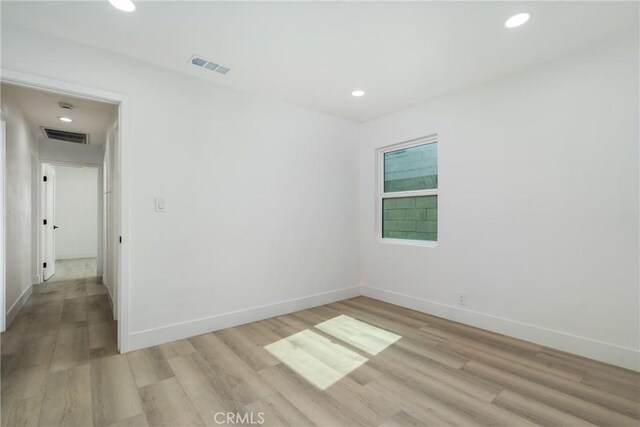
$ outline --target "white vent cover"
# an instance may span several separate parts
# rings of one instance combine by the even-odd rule
[[[189,61],[192,65],[222,74],[226,74],[230,71],[229,67],[218,64],[220,63],[203,58],[198,55],[193,55]]]
[[[40,127],[45,136],[49,140],[54,140],[67,142],[84,145],[89,145],[89,134],[85,133],[70,132],[70,131],[55,129],[44,127]]]

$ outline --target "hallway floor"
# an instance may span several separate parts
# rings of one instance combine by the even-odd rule
[[[6,332],[1,335],[1,377],[2,395],[1,399],[2,425],[56,425],[62,423],[82,425],[64,415],[73,410],[66,406],[69,388],[64,385],[77,382],[79,373],[88,370],[91,362],[101,358],[117,354],[117,331],[105,287],[96,275],[95,259],[58,260],[55,281],[48,281],[35,287],[32,295]],[[90,399],[90,392],[83,399]]]
[[[81,258],[77,259],[65,259],[56,261],[56,273],[48,280],[44,283],[48,284],[56,282],[63,282],[81,279],[92,278],[97,276],[97,262],[96,258]]]

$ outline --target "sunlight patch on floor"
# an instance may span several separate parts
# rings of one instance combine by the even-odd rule
[[[324,332],[350,344],[351,345],[372,355],[376,355],[401,338],[401,336],[361,321],[357,320],[345,315],[341,315],[316,325],[316,327]]]
[[[332,385],[368,361],[369,359],[311,330],[307,329],[263,347],[279,360],[319,389],[324,390]],[[344,315],[341,315],[314,326],[332,336],[372,355],[376,355],[398,340],[401,336]]]
[[[263,347],[279,360],[319,389],[324,390],[365,363],[368,359],[310,330],[305,330]]]

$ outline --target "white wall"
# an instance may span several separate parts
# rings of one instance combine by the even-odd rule
[[[90,258],[97,257],[98,251],[98,223],[99,219],[98,204],[98,169],[93,167],[71,167],[55,165],[56,179],[55,224],[59,227],[56,231],[55,249],[57,259]]]
[[[83,145],[73,144],[66,142],[44,139],[44,137],[38,138],[39,158],[44,161],[52,161],[73,162],[77,163],[101,165],[103,160],[104,147],[100,145]]]
[[[37,158],[37,147],[34,136],[27,122],[23,113],[17,106],[11,88],[2,90],[1,103],[3,113],[2,120],[6,121],[6,146],[5,229],[6,270],[5,270],[7,322],[7,328],[28,297],[32,288],[32,235],[31,231],[32,221],[32,167],[35,163]]]
[[[639,92],[638,35],[627,40],[582,53],[369,122],[360,127],[360,211],[365,294],[449,318],[638,370],[639,325],[638,166]],[[439,137],[439,242],[436,248],[401,246],[380,243],[376,237],[375,210],[375,148],[436,133]],[[468,295],[466,307],[456,305],[456,292]]]
[[[132,347],[147,345],[253,318],[359,293],[360,275],[358,248],[357,205],[356,141],[358,125],[269,98],[254,96],[113,54],[2,23],[2,67],[129,95],[130,101],[130,124],[127,150],[129,163],[131,235],[123,237],[131,252],[130,334]],[[166,213],[154,212],[154,197],[166,198]],[[242,311],[258,307],[257,312]]]

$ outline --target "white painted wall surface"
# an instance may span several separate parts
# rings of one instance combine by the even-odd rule
[[[363,277],[365,294],[438,315],[620,365],[638,369],[639,325],[639,287],[638,206],[639,78],[638,37],[634,34],[629,40],[583,52],[534,69],[365,123],[360,130],[360,215],[362,235]],[[436,248],[400,246],[381,243],[376,239],[375,148],[436,133],[439,137],[439,242]],[[456,293],[467,294],[467,306],[456,305]]]
[[[47,140],[43,137],[38,137],[39,156],[42,161],[49,161],[74,162],[76,163],[102,165],[103,160],[104,147],[100,145],[89,145],[87,146],[52,140]]]
[[[132,347],[144,345],[219,326],[219,318],[234,319],[239,311],[260,307],[262,315],[269,312],[265,307],[298,307],[282,301],[317,302],[359,293],[360,275],[358,250],[356,144],[358,125],[270,98],[251,95],[75,43],[2,23],[2,67],[120,93],[130,96],[130,120],[129,159],[131,236],[123,236],[131,251],[130,304]],[[154,197],[165,197],[166,213],[154,212]]]
[[[55,245],[57,259],[90,258],[97,257],[98,251],[98,223],[99,219],[98,204],[98,169],[91,167],[72,167],[56,165],[56,192],[55,219],[57,227]]]
[[[32,220],[32,166],[37,158],[37,147],[34,136],[21,110],[16,107],[11,89],[3,91],[1,95],[2,119],[6,121],[6,178],[5,197],[6,281],[6,292],[7,328],[28,296],[32,283],[32,236],[31,232]]]

